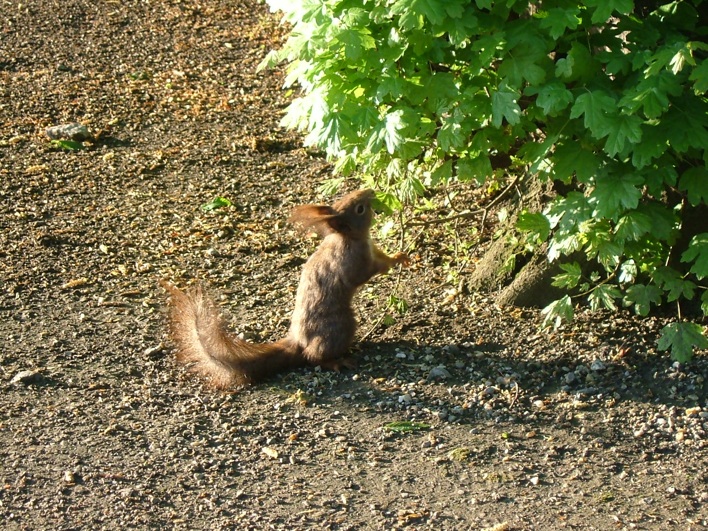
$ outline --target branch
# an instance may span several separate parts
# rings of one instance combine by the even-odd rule
[[[436,224],[444,223],[460,219],[469,218],[473,217],[479,214],[484,214],[485,219],[486,217],[487,211],[501,201],[505,196],[517,183],[520,180],[521,176],[517,175],[508,186],[487,205],[485,207],[472,211],[465,211],[447,217],[424,221],[412,221],[405,224],[405,226],[428,226]]]

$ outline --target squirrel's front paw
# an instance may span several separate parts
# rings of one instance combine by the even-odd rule
[[[411,262],[409,257],[406,253],[402,252],[397,252],[399,253],[394,254],[392,258],[396,264],[399,264],[405,267],[409,266]]]

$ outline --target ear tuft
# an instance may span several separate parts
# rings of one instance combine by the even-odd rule
[[[328,234],[340,231],[337,227],[336,218],[338,217],[332,207],[325,205],[315,205],[309,204],[296,207],[289,218],[289,222],[296,225],[305,230],[310,229],[314,230],[319,236],[324,237]]]

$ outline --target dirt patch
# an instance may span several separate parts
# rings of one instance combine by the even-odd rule
[[[299,237],[285,222],[293,205],[317,200],[316,187],[329,173],[326,163],[277,126],[285,101],[282,72],[255,73],[255,68],[283,31],[256,1],[38,2],[0,4],[0,339],[0,519],[3,529],[80,529],[170,528],[185,529],[485,529],[705,529],[708,525],[708,361],[703,354],[684,367],[655,351],[661,320],[587,314],[557,333],[540,332],[538,312],[496,308],[481,295],[453,294],[442,265],[455,257],[438,233],[423,233],[417,241],[414,266],[400,275],[400,293],[411,307],[390,326],[377,325],[397,275],[380,279],[360,292],[357,304],[362,333],[372,331],[359,347],[360,370],[338,374],[303,369],[237,393],[210,392],[174,364],[164,329],[164,294],[156,284],[163,277],[185,285],[197,279],[205,281],[234,319],[234,330],[256,340],[276,339],[286,332],[300,267],[317,242]],[[70,122],[86,124],[94,136],[85,149],[72,151],[50,144],[44,128]],[[200,207],[219,195],[233,201],[230,207],[205,212]],[[411,431],[392,431],[385,426],[402,420]]]

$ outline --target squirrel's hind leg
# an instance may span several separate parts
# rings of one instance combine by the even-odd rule
[[[339,372],[344,368],[349,369],[353,369],[357,368],[357,362],[348,355],[349,345],[344,343],[332,346],[331,342],[324,341],[320,336],[312,339],[302,352],[303,355],[310,365],[316,366],[318,365],[325,369],[332,370]]]
[[[331,370],[337,372],[341,372],[342,369],[354,370],[358,368],[358,362],[353,358],[348,356],[339,358],[324,360],[318,364],[324,369]]]

